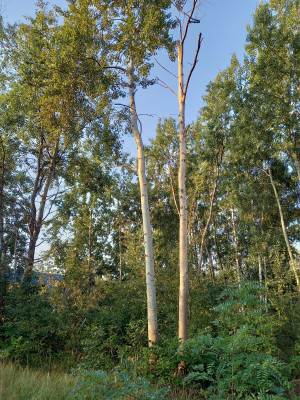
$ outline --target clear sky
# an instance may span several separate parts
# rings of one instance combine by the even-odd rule
[[[186,65],[192,62],[194,48],[196,44],[198,31],[202,32],[203,40],[199,56],[199,61],[194,72],[189,88],[186,107],[187,115],[186,122],[189,123],[197,118],[198,112],[202,104],[202,98],[207,84],[215,78],[218,72],[226,68],[230,62],[231,55],[235,52],[240,60],[242,60],[246,35],[246,22],[251,24],[253,12],[259,0],[204,0],[197,16],[202,22],[198,25],[193,25],[188,38],[188,44],[185,54]],[[157,122],[159,117],[178,116],[178,106],[176,97],[168,90],[156,85],[145,90],[140,90],[137,95],[137,109],[140,114],[148,114],[141,116],[144,140],[147,144],[147,138],[154,137]],[[10,23],[22,20],[24,15],[34,16],[35,0],[0,0],[2,14],[5,20]],[[154,76],[159,76],[164,80],[177,92],[177,82],[160,67],[156,65],[153,70]],[[176,63],[170,63],[164,54],[159,54],[157,58],[165,66],[176,74]],[[135,155],[134,139],[126,138],[125,143],[125,149]],[[55,4],[63,7],[67,4],[65,0],[49,0],[49,4]]]

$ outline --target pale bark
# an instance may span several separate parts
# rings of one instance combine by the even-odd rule
[[[178,215],[180,215],[179,209],[176,197],[174,185],[172,177],[172,173],[171,169],[170,164],[168,161],[167,163],[169,174],[170,182],[172,193],[173,198]]]
[[[4,238],[4,180],[6,165],[6,156],[5,149],[2,142],[2,152],[3,154],[1,162],[1,171],[0,192],[0,234],[1,256],[1,269],[3,269],[5,275],[6,256],[7,248]]]
[[[300,183],[300,163],[298,158],[296,154],[294,157],[294,158],[296,170],[297,172],[298,180]]]
[[[180,159],[178,180],[179,196],[179,217],[180,221],[179,244],[179,263],[180,275],[179,298],[179,328],[178,335],[180,340],[186,341],[188,337],[188,268],[187,245],[187,200],[185,183],[186,177],[186,138],[185,115],[185,100],[183,76],[183,47],[181,43],[177,45],[178,57],[178,82],[179,86],[178,91],[179,113],[179,143]]]
[[[92,199],[90,209],[89,215],[88,234],[88,290],[90,291],[91,288],[93,283],[93,279],[92,260],[92,238],[93,218],[93,213],[94,203],[94,199]]]
[[[213,232],[214,242],[216,250],[216,253],[218,258],[218,262],[220,266],[220,268],[223,272],[223,265],[221,257],[219,250],[219,249],[216,236],[216,231],[215,222],[213,219]]]
[[[179,150],[180,154],[178,180],[179,200],[179,270],[180,274],[179,295],[179,308],[178,337],[182,342],[186,341],[188,337],[188,280],[187,231],[187,207],[186,184],[186,137],[188,128],[185,125],[185,104],[187,92],[191,77],[198,61],[198,56],[202,40],[201,32],[199,35],[194,59],[185,83],[184,82],[183,62],[184,46],[190,24],[201,22],[192,18],[199,0],[193,0],[192,6],[191,10],[187,16],[187,20],[183,29],[180,21],[180,39],[177,43],[178,73],[178,95],[177,95],[179,106]]]
[[[259,270],[258,268],[259,279],[259,283],[261,286],[263,281],[262,270],[262,263],[260,255],[258,258],[258,264]]]
[[[118,230],[119,248],[119,278],[120,282],[122,282],[123,270],[123,264],[122,247],[122,241],[121,222],[121,214],[119,208],[119,202],[118,204]]]
[[[259,279],[259,283],[262,287],[263,282],[262,269],[262,261],[260,256],[258,256],[258,271]],[[260,300],[263,301],[263,296],[261,293],[260,298]]]
[[[5,163],[5,150],[2,142],[3,156],[1,162],[1,170],[0,193],[0,244],[1,248],[0,261],[0,324],[2,323],[3,319],[4,301],[4,297],[6,293],[8,280],[8,266],[6,260],[6,253],[7,249],[6,244],[4,238],[4,187]]]
[[[236,272],[238,284],[239,288],[241,284],[240,259],[239,261],[238,246],[237,229],[236,227],[234,215],[234,210],[232,206],[231,210],[231,214],[233,233],[234,242],[235,254]]]
[[[300,281],[299,276],[297,270],[296,263],[294,258],[292,252],[289,242],[286,229],[286,225],[284,219],[283,213],[280,201],[276,187],[273,180],[271,169],[268,165],[267,167],[268,171],[268,173],[270,180],[274,193],[278,207],[281,222],[282,230],[289,256],[290,260],[290,264],[295,277],[298,291],[300,295]]]
[[[143,226],[144,242],[145,255],[146,273],[147,308],[148,326],[148,336],[149,346],[158,341],[157,309],[156,308],[156,287],[155,282],[154,259],[153,251],[152,230],[150,219],[146,174],[145,153],[141,133],[138,126],[138,119],[135,102],[134,66],[133,60],[131,58],[128,72],[129,84],[130,115],[131,117],[131,128],[136,144],[138,156],[138,175],[140,191]]]
[[[214,280],[215,276],[213,262],[212,258],[211,253],[208,249],[207,244],[205,247],[208,258],[209,266],[210,275],[214,282]]]
[[[18,234],[18,230],[17,221],[16,219],[15,226],[15,231],[14,250],[14,273],[13,278],[14,282],[16,282],[17,266],[17,252]]]

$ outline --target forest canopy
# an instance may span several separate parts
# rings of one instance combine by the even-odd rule
[[[204,39],[199,18],[200,1],[69,0],[66,10],[38,0],[35,16],[13,25],[0,21],[0,262],[0,362],[49,370],[77,371],[81,383],[75,387],[70,398],[107,399],[111,398],[164,399],[291,398],[298,393],[295,382],[300,378],[300,314],[299,197],[300,169],[299,124],[299,0],[273,0],[259,2],[248,28],[243,60],[233,54],[230,64],[207,86],[197,119],[187,122],[187,98]],[[178,98],[177,118],[167,116],[159,120],[154,138],[146,146],[139,112],[138,89],[147,90],[158,83]],[[162,50],[166,51],[176,71],[177,93],[152,73],[154,59]],[[136,144],[137,158],[123,150],[124,135],[132,135]],[[192,63],[184,54],[191,42],[195,50]],[[199,31],[191,36],[191,26]]]

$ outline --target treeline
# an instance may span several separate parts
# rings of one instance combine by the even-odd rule
[[[299,197],[300,162],[299,133],[299,63],[298,1],[273,0],[259,4],[249,27],[243,63],[233,54],[230,66],[208,85],[197,120],[185,126],[183,107],[190,75],[179,94],[179,119],[165,118],[158,123],[156,137],[144,148],[135,95],[137,88],[151,86],[151,63],[153,55],[161,48],[167,49],[172,60],[181,55],[190,23],[196,23],[197,1],[192,2],[192,11],[184,11],[185,2],[149,1],[94,2],[79,0],[70,2],[67,12],[56,7],[51,11],[39,0],[36,15],[25,23],[9,26],[1,24],[1,54],[0,159],[1,327],[1,358],[37,366],[64,365],[65,369],[79,365],[83,368],[108,370],[117,365],[144,375],[157,382],[181,387],[183,383],[200,388],[203,398],[272,394],[285,397],[286,380],[299,378],[300,321],[299,316]],[[138,152],[138,161],[122,153],[122,133],[134,134]],[[38,281],[37,271],[46,271],[53,277],[50,287]],[[179,43],[174,41],[171,30],[182,27]],[[202,38],[200,33],[191,75],[196,64]],[[40,241],[48,242],[47,251],[37,252]]]

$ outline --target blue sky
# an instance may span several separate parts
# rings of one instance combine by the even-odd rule
[[[231,56],[235,52],[242,61],[246,36],[246,23],[251,23],[253,13],[259,0],[204,0],[198,14],[201,21],[200,25],[193,25],[188,38],[188,43],[185,54],[186,65],[192,62],[194,49],[197,39],[198,31],[202,32],[203,40],[199,56],[199,61],[194,72],[189,88],[186,107],[187,116],[186,120],[187,124],[196,119],[200,108],[203,104],[202,99],[207,84],[215,78],[218,72],[224,69],[229,65]],[[141,116],[144,140],[147,144],[148,139],[155,136],[156,125],[159,118],[172,116],[176,118],[178,111],[177,98],[168,90],[156,85],[145,90],[140,90],[137,95],[137,108],[139,113],[148,115]],[[5,20],[10,23],[22,20],[24,15],[34,15],[35,0],[0,0],[2,14]],[[177,92],[177,82],[160,67],[156,65],[153,70],[154,76],[158,76],[167,82]],[[176,63],[170,63],[165,54],[161,53],[157,57],[161,63],[176,74]],[[135,156],[135,146],[132,138],[125,138],[125,149]],[[63,6],[67,5],[65,0],[50,0],[49,3]]]

